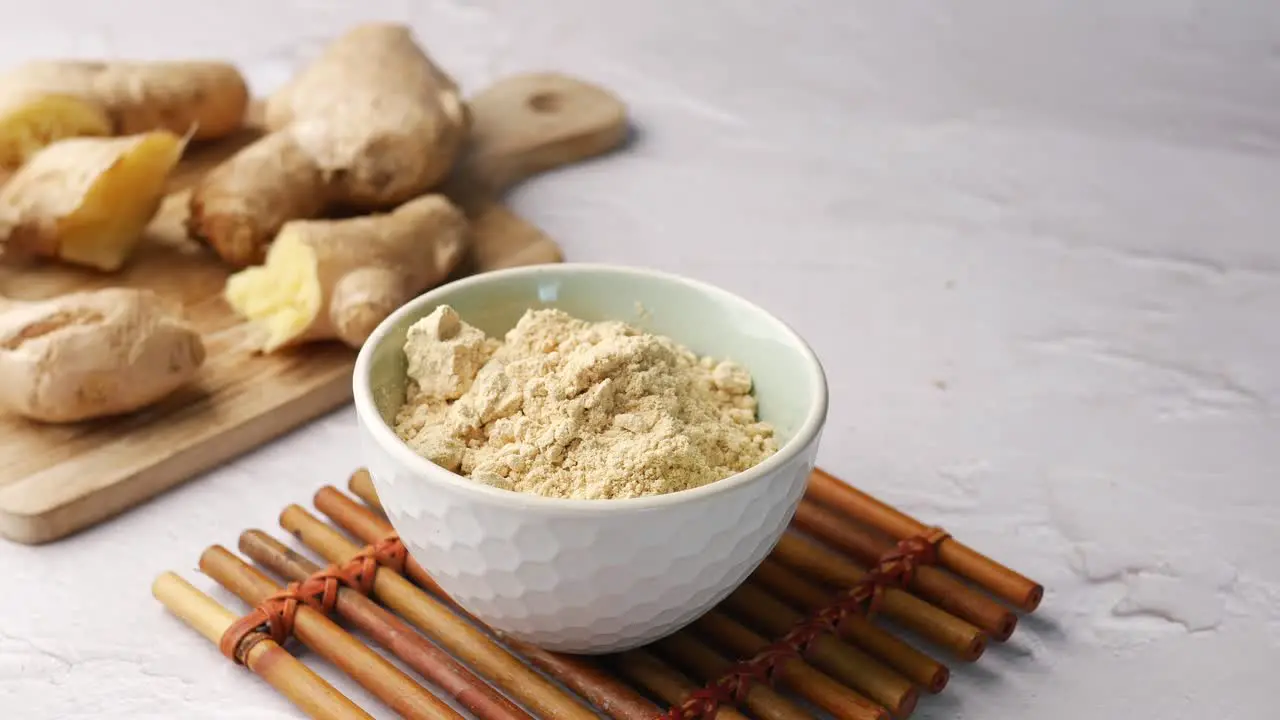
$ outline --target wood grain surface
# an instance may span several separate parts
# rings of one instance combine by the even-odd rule
[[[316,344],[273,356],[255,355],[247,345],[247,328],[220,297],[228,271],[213,254],[187,238],[183,227],[189,190],[202,174],[259,135],[256,120],[244,133],[211,145],[190,148],[172,179],[170,192],[135,258],[119,274],[101,274],[50,263],[0,271],[0,295],[18,299],[39,299],[77,290],[117,285],[149,288],[182,301],[190,319],[203,334],[210,355],[198,381],[156,405],[130,415],[66,426],[44,425],[0,414],[0,536],[30,544],[49,542],[102,521],[350,401],[354,350],[337,344]],[[468,100],[474,121],[468,154],[442,189],[467,212],[472,224],[472,249],[459,274],[563,260],[557,244],[501,205],[501,192],[531,175],[599,155],[622,145],[628,130],[624,105],[605,90],[562,75],[532,73],[502,80]]]

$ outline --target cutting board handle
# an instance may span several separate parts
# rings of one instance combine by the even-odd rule
[[[603,88],[553,72],[512,76],[499,81],[468,100],[473,120],[466,171],[460,174],[467,182],[466,195],[497,196],[515,184],[535,174],[600,155],[616,148],[625,140],[628,130],[625,104]]]

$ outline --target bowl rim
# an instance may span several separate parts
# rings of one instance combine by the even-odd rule
[[[600,263],[554,262],[498,269],[464,277],[436,287],[405,303],[381,322],[368,337],[358,352],[353,371],[353,396],[358,422],[383,451],[416,474],[470,495],[479,501],[536,510],[602,514],[651,510],[695,501],[731,491],[761,480],[796,457],[817,438],[826,420],[829,396],[826,376],[819,358],[807,341],[788,324],[762,307],[733,292],[706,282],[664,271],[642,267]],[[624,274],[686,285],[699,292],[731,301],[749,309],[767,322],[773,323],[801,354],[812,381],[813,392],[806,415],[791,438],[770,457],[749,469],[699,487],[657,495],[605,500],[550,497],[501,489],[475,482],[435,464],[414,452],[383,419],[374,401],[372,383],[368,379],[374,354],[390,333],[407,316],[415,314],[424,306],[439,302],[439,298],[459,288],[501,281],[513,277],[562,274],[588,274],[593,273]]]

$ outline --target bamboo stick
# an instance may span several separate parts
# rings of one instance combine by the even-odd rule
[[[800,658],[781,661],[774,675],[784,686],[841,720],[889,720],[890,716],[885,709],[854,690],[847,687],[814,668]],[[770,642],[717,610],[711,610],[692,623],[693,629],[713,644],[743,658],[750,657],[767,648]]]
[[[311,718],[318,720],[374,720],[366,713],[326,681],[272,640],[264,638],[252,645],[242,659],[245,665]],[[225,632],[238,618],[234,613],[172,572],[165,572],[158,576],[152,586],[152,594],[171,612],[216,646]]]
[[[921,565],[915,571],[908,587],[917,595],[938,607],[982,629],[992,638],[1002,642],[1011,636],[1017,624],[1017,615],[989,596],[966,585],[942,569]],[[810,534],[849,554],[867,565],[873,565],[886,553],[894,549],[894,542],[853,524],[848,517],[809,500],[803,500],[795,513],[795,523]]]
[[[1043,587],[1013,570],[968,547],[955,539],[949,538],[940,543],[938,549],[939,561],[944,567],[971,581],[1026,612],[1032,612],[1038,607],[1043,597]],[[924,524],[819,469],[815,469],[810,476],[806,495],[810,498],[874,527],[899,540],[918,535],[929,530]]]
[[[335,612],[404,662],[412,669],[447,693],[466,709],[482,720],[532,720],[531,716],[484,682],[450,656],[425,639],[398,617],[352,588],[344,586],[339,588]],[[300,583],[321,570],[320,566],[261,531],[248,529],[239,538],[239,548],[245,555],[278,575]]]
[[[646,651],[637,649],[621,653],[614,657],[614,665],[621,674],[673,706],[681,705],[699,687],[683,675],[666,665]],[[721,705],[708,720],[746,720],[748,719],[733,707]]]
[[[521,642],[498,631],[494,631],[509,647],[615,720],[650,720],[657,709],[641,695],[582,658],[546,651]],[[315,506],[336,525],[366,543],[371,543],[387,536],[393,529],[389,523],[367,508],[361,506],[333,487],[325,486],[314,495]],[[405,564],[405,575],[465,617],[473,619],[467,611],[456,604],[435,582],[425,570],[410,555]],[[372,497],[377,499],[366,472],[358,471],[352,476],[351,485],[356,486],[358,477],[363,477],[363,486]]]
[[[525,658],[536,667],[571,689],[613,720],[652,720],[662,712],[659,708],[630,687],[608,674],[589,660],[572,655],[552,652],[499,633],[499,637],[514,651]]]
[[[331,518],[336,514],[344,519],[346,531],[358,538],[372,538],[379,539],[394,531],[390,522],[371,511],[362,507],[352,499],[331,485],[325,485],[316,491],[313,497],[313,503],[318,510]]]
[[[929,692],[937,694],[944,689],[949,680],[950,672],[946,666],[879,627],[866,618],[849,614],[837,628],[840,636],[860,646],[883,660]],[[812,612],[828,605],[834,597],[834,593],[793,572],[773,559],[766,559],[748,580],[759,585],[803,612]]]
[[[531,710],[538,716],[583,720],[594,720],[595,714],[565,694],[465,620],[456,615],[440,601],[425,593],[402,576],[382,566],[375,573],[374,593],[385,605]],[[330,562],[341,564],[348,562],[360,549],[337,531],[321,522],[298,505],[290,505],[280,516],[280,525]]]
[[[304,604],[298,604],[293,633],[297,640],[329,661],[403,717],[418,720],[462,720],[462,716],[380,655],[352,636],[318,610]],[[256,606],[283,588],[220,545],[213,545],[202,554],[199,561],[200,569],[250,605]]]
[[[348,480],[348,487],[351,492],[379,513],[385,515],[385,511],[377,494],[370,475],[367,469],[361,468],[354,472]]]
[[[657,651],[666,660],[674,665],[695,675],[704,682],[709,682],[718,678],[733,665],[733,661],[721,655],[690,632],[680,631],[655,642],[650,648]],[[770,687],[757,683],[750,687],[744,699],[745,709],[759,720],[812,720],[812,715]]]
[[[979,629],[899,589],[885,588],[880,609],[883,613],[951,651],[957,658],[967,661],[976,660],[986,648],[986,635]],[[772,558],[822,582],[844,588],[852,587],[862,581],[866,572],[840,555],[789,530],[783,536],[775,547]]]
[[[804,654],[805,659],[818,669],[858,691],[887,709],[896,717],[907,717],[913,712],[918,700],[918,692],[909,680],[864,652],[829,635],[820,635],[810,643]],[[806,618],[756,586],[747,584],[740,586],[724,600],[720,607],[740,621],[744,621],[769,637],[780,638]]]

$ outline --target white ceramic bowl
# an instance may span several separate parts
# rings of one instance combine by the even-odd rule
[[[439,287],[411,301],[380,325],[360,351],[354,373],[354,392],[364,459],[389,518],[414,556],[448,594],[483,622],[509,635],[552,650],[582,653],[617,652],[655,640],[691,622],[736,588],[772,549],[794,513],[814,461],[827,411],[827,387],[822,367],[809,346],[784,323],[742,298],[703,283],[648,270],[584,264],[553,264],[490,272]],[[619,319],[678,340],[699,354],[737,360],[753,373],[761,418],[774,424],[779,433],[780,451],[755,468],[707,486],[666,495],[620,500],[575,500],[548,498],[487,487],[445,470],[412,452],[395,434],[390,423],[403,400],[405,361],[402,349],[407,327],[442,303],[452,305],[466,321],[499,338],[529,307],[556,307],[588,320]]]

